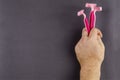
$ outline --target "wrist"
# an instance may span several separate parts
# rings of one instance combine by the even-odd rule
[[[81,80],[100,80],[100,73],[101,75],[100,69],[101,71],[101,65],[92,66],[94,65],[90,66],[83,66],[81,67],[80,76]],[[87,78],[89,79],[86,79]]]
[[[101,69],[101,65],[98,65],[94,66],[83,66],[81,67],[81,71],[92,72],[100,72]]]
[[[89,63],[81,65],[81,69],[88,70],[89,69],[93,70],[94,69],[100,69],[101,68],[101,64],[99,63],[92,63],[90,64]]]

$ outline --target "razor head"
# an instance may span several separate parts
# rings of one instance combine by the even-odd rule
[[[85,7],[93,8],[97,6],[97,4],[93,3],[87,3],[86,2]]]
[[[81,11],[78,11],[77,15],[79,16],[84,15],[85,15],[84,10],[79,10]]]
[[[95,9],[94,7],[95,11],[102,11],[102,7],[95,7]]]

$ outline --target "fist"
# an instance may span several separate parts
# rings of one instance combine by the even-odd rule
[[[101,39],[102,38],[102,34],[100,30],[96,28],[93,28],[89,34],[88,33],[85,28],[82,30],[82,36],[81,38],[78,42],[75,47],[75,51],[77,59],[81,66],[82,67],[86,66],[88,67],[92,66],[101,65],[104,59],[104,55],[105,49],[104,45]]]

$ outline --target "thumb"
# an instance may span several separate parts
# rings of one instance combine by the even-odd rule
[[[96,28],[93,28],[90,33],[89,36],[91,38],[95,38],[99,37],[102,38],[103,36],[100,30]]]

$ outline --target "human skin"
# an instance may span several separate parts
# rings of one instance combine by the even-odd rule
[[[94,28],[90,31],[89,35],[87,32],[85,28],[82,31],[82,36],[80,40],[78,42],[75,47],[75,51],[77,59],[80,64],[81,68],[80,73],[80,80],[100,80],[101,70],[101,66],[104,59],[105,47],[101,39],[103,35],[102,34],[100,30],[96,28]]]

